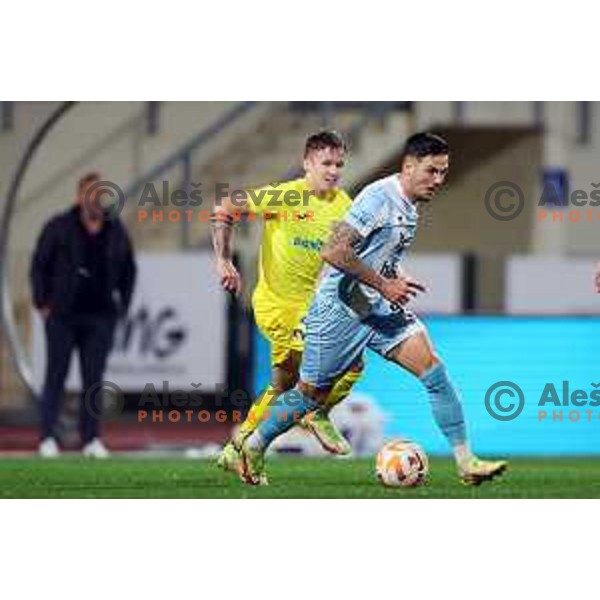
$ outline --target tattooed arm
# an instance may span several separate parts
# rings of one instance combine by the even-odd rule
[[[217,261],[231,261],[233,256],[233,219],[228,215],[221,212],[215,212],[212,217],[211,221],[212,229],[212,239],[213,247]]]
[[[357,230],[347,223],[342,221],[334,224],[332,228],[332,232],[328,241],[322,249],[321,256],[324,261],[353,277],[359,281],[381,292],[385,280],[380,274],[364,263],[357,257],[355,248],[364,243],[364,238]]]
[[[391,302],[407,303],[418,291],[425,291],[424,287],[418,282],[402,273],[395,279],[386,279],[358,258],[355,249],[364,242],[364,237],[354,228],[345,221],[334,224],[331,237],[320,253],[323,260],[366,285],[380,292],[385,298]]]
[[[258,197],[262,198],[265,192],[234,190],[230,195],[218,196],[215,201],[214,212],[212,216],[212,238],[217,264],[217,270],[223,287],[227,292],[239,293],[243,287],[240,275],[233,263],[233,224],[241,220],[241,215],[245,213],[263,211],[269,205],[265,202],[258,205],[252,200]]]
[[[231,198],[227,197],[217,201],[212,218],[212,241],[215,254],[217,271],[221,284],[226,291],[237,294],[241,292],[242,286],[241,277],[233,262],[233,225],[236,213],[247,212],[249,209],[246,200],[233,202]]]

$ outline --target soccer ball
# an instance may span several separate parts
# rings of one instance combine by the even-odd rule
[[[388,487],[417,487],[426,481],[428,473],[428,457],[418,444],[408,440],[400,439],[386,443],[377,455],[376,462],[376,474],[380,483]]]

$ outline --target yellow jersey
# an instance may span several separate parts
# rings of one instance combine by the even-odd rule
[[[259,276],[254,301],[273,301],[273,295],[279,301],[307,309],[316,290],[317,282],[323,263],[319,253],[329,237],[333,223],[341,220],[350,207],[352,202],[347,193],[340,189],[334,189],[321,198],[312,193],[304,178],[287,182],[247,191],[249,207],[254,215],[260,215],[264,223],[259,262]]]

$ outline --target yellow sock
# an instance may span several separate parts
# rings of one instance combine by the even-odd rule
[[[270,384],[258,397],[254,402],[245,420],[240,427],[239,433],[245,438],[252,433],[260,423],[269,406],[272,399],[276,397],[276,393],[273,387]]]
[[[336,382],[330,393],[328,395],[325,400],[325,410],[328,412],[347,397],[350,393],[351,389],[360,378],[362,374],[362,370],[351,370],[342,375]]]

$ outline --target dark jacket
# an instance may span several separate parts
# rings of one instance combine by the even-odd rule
[[[32,261],[30,273],[34,304],[37,309],[48,306],[53,314],[69,314],[73,312],[81,281],[80,270],[85,254],[83,232],[81,225],[80,208],[76,206],[54,217],[45,225],[37,242]],[[114,314],[119,316],[125,314],[129,307],[134,287],[136,275],[136,266],[130,241],[124,226],[118,219],[105,221],[106,233],[103,251],[106,262],[106,280],[108,284],[104,289],[106,305],[111,307]]]

